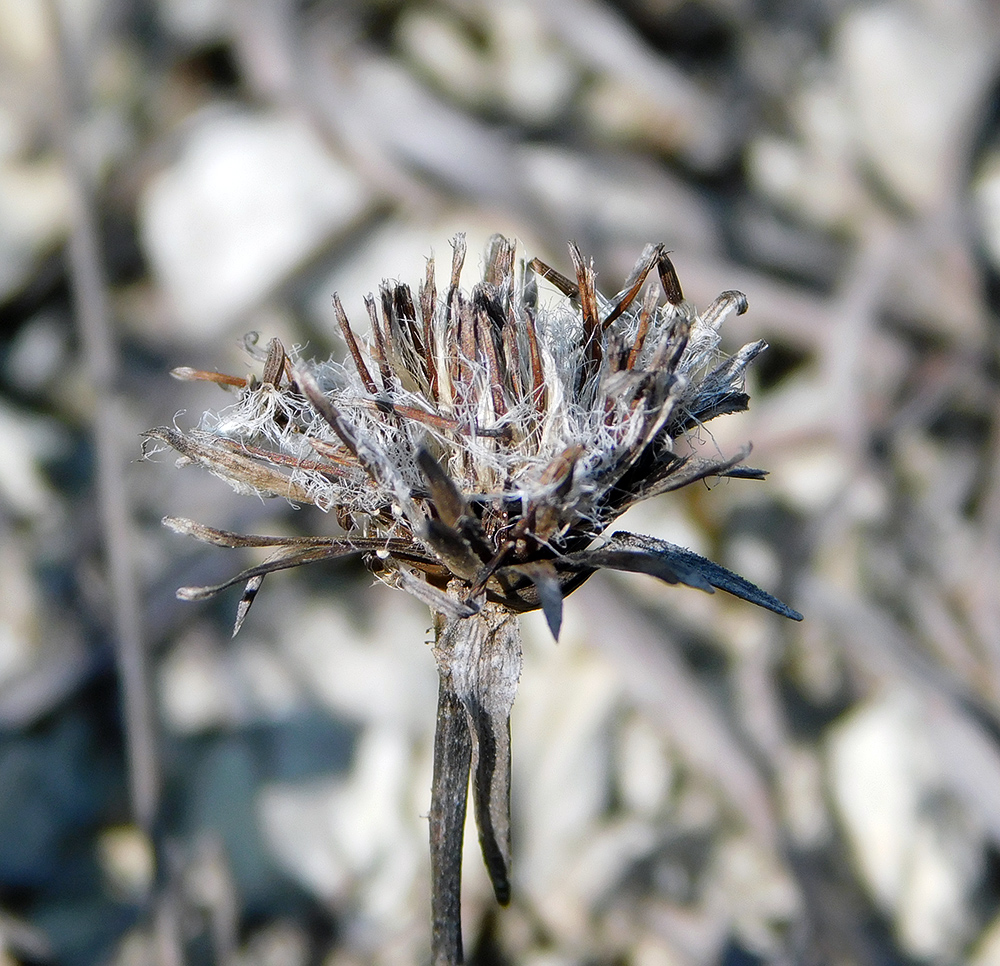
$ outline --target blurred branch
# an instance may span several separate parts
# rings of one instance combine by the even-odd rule
[[[49,0],[48,7],[55,43],[57,133],[59,137],[72,204],[72,226],[69,239],[69,264],[75,311],[84,358],[94,396],[91,423],[96,451],[97,491],[113,610],[112,623],[121,675],[129,760],[132,806],[137,823],[149,834],[153,830],[158,804],[160,781],[156,750],[155,723],[146,657],[142,641],[140,609],[131,546],[133,540],[129,501],[123,471],[126,460],[122,448],[124,404],[117,388],[119,366],[112,334],[93,192],[76,142],[74,93],[86,89],[85,79],[71,75],[78,58],[73,55],[57,1]]]
[[[90,422],[96,451],[97,495],[111,603],[111,633],[116,644],[133,817],[152,844],[156,842],[161,779],[158,759],[156,727],[148,664],[141,629],[141,614],[132,548],[134,538],[124,468],[127,461],[123,450],[124,402],[118,389],[119,363],[111,327],[106,281],[103,272],[94,189],[78,144],[78,121],[86,106],[87,81],[84,52],[74,49],[60,2],[48,0],[46,8],[52,40],[55,129],[63,159],[71,206],[71,228],[68,244],[69,270],[78,331],[93,398]]]

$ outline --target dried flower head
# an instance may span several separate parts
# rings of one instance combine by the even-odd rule
[[[275,547],[273,557],[220,585],[179,590],[184,599],[202,599],[238,582],[247,582],[236,620],[237,631],[266,573],[359,552],[380,580],[408,591],[432,607],[436,623],[435,655],[441,678],[432,829],[435,887],[435,957],[442,962],[460,961],[454,857],[460,849],[470,757],[480,840],[498,900],[509,899],[509,716],[521,665],[516,613],[542,608],[554,636],[559,634],[563,598],[600,568],[639,572],[712,592],[716,587],[798,621],[802,616],[753,584],[692,552],[652,537],[606,530],[634,503],[708,477],[762,478],[763,473],[741,466],[747,450],[727,459],[696,456],[691,432],[718,415],[746,409],[745,369],[766,345],[755,341],[729,357],[719,349],[719,327],[728,314],[746,311],[746,298],[726,291],[701,315],[686,301],[663,245],[647,247],[621,292],[609,300],[597,293],[594,270],[571,245],[576,279],[567,278],[537,260],[518,266],[513,242],[496,235],[488,246],[482,280],[468,294],[459,287],[466,242],[455,238],[449,285],[439,298],[432,258],[416,297],[406,284],[386,282],[366,303],[372,329],[369,345],[360,344],[336,295],[333,307],[352,359],[308,364],[290,357],[276,339],[264,355],[261,381],[177,369],[180,378],[209,379],[238,389],[239,401],[186,434],[166,427],[147,433],[244,492],[286,498],[334,511],[345,534],[333,537],[281,538],[237,535],[173,517],[164,521],[176,530],[225,547]],[[549,306],[539,302],[537,277],[546,278],[564,296]],[[661,304],[656,283],[639,294],[654,269],[665,299]]]

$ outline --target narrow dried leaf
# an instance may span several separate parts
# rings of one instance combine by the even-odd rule
[[[425,448],[421,447],[417,455],[417,463],[427,482],[431,496],[441,520],[449,527],[456,527],[460,519],[468,513],[467,502],[455,483],[434,456]]]
[[[730,290],[722,293],[715,299],[702,315],[703,323],[717,329],[724,320],[726,316],[735,311],[736,315],[742,315],[746,313],[749,307],[747,297],[741,292],[734,290]]]
[[[433,586],[404,567],[396,567],[394,573],[399,587],[429,606],[433,611],[455,620],[469,618],[478,613],[480,608],[475,602],[458,600]]]
[[[440,676],[433,756],[432,796],[429,820],[432,881],[432,961],[435,966],[452,966],[463,961],[461,921],[461,881],[463,844],[472,749],[472,741],[464,705],[452,686],[450,676],[442,671]],[[441,618],[436,629],[440,634]]]
[[[631,491],[629,505],[668,492],[676,490],[699,480],[714,477],[731,477],[759,479],[761,471],[739,466],[749,454],[752,448],[746,446],[734,456],[726,460],[716,459],[705,459],[689,457],[675,462],[665,464],[662,471],[649,473],[649,481]]]
[[[283,497],[297,503],[314,503],[314,497],[307,489],[273,468],[242,454],[209,442],[208,434],[194,433],[186,435],[169,428],[162,427],[144,432],[143,438],[165,442],[189,461],[201,465],[214,475],[225,480],[242,491],[268,497]]]
[[[547,280],[569,298],[574,299],[579,296],[579,286],[564,275],[537,258],[533,258],[529,263],[529,267],[538,275]]]
[[[626,284],[626,288],[616,297],[602,323],[602,327],[606,329],[631,305],[654,265],[662,254],[662,245],[647,245]]]
[[[666,298],[671,305],[678,306],[683,302],[683,294],[675,268],[667,253],[661,250],[660,256],[657,260],[657,269]]]
[[[236,636],[242,626],[251,606],[255,599],[263,582],[264,575],[259,575],[250,579],[247,583],[237,609],[237,614],[232,633],[232,637]]]
[[[206,381],[233,388],[246,388],[247,380],[241,377],[235,377],[220,373],[194,369],[190,367],[176,367],[169,372],[172,377],[181,381]]]
[[[460,533],[440,520],[430,519],[426,521],[422,538],[434,551],[453,574],[467,580],[473,580],[482,568],[483,562],[475,553],[469,541]]]
[[[689,550],[653,537],[619,531],[612,535],[605,548],[570,555],[557,561],[558,567],[567,559],[587,567],[600,566],[609,568],[650,574],[671,583],[680,583],[710,592],[716,588],[796,621],[804,619],[801,614],[739,575]]]
[[[333,297],[334,312],[351,356],[363,385],[368,392],[373,395],[377,394],[377,387],[367,367],[362,355],[356,338],[338,294],[335,293]]]
[[[189,519],[167,516],[162,519],[162,524],[177,533],[217,546],[234,549],[252,547],[289,546],[299,544],[314,545],[341,542],[333,538],[264,536],[240,534],[207,526]]]
[[[563,593],[562,584],[555,566],[549,561],[541,561],[508,568],[529,577],[536,589],[542,610],[554,639],[558,641],[563,615]]]
[[[313,406],[359,462],[374,481],[392,491],[408,522],[418,533],[422,528],[423,518],[413,502],[412,494],[393,463],[371,440],[360,437],[354,427],[342,415],[320,388],[314,376],[308,369],[301,368],[296,371],[296,380]]]
[[[211,598],[225,589],[256,577],[310,563],[334,559],[359,552],[358,547],[351,546],[315,546],[304,549],[298,549],[270,559],[261,564],[243,571],[231,578],[219,584],[199,587],[181,587],[175,593],[179,599],[193,601]]]

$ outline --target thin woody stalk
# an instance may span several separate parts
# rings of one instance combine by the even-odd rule
[[[497,235],[488,244],[482,280],[468,294],[458,286],[466,253],[464,237],[454,239],[450,284],[438,299],[432,260],[416,298],[405,283],[383,283],[379,299],[367,299],[373,336],[368,346],[356,337],[337,297],[333,308],[351,354],[345,363],[291,360],[276,338],[264,353],[249,338],[247,350],[263,363],[263,382],[186,369],[174,371],[179,378],[208,380],[240,391],[239,402],[186,433],[168,427],[149,431],[146,439],[174,447],[183,462],[199,464],[243,493],[284,497],[334,511],[344,535],[288,538],[240,535],[173,517],[164,521],[175,530],[219,546],[272,548],[270,558],[217,586],[180,589],[183,599],[204,599],[237,582],[247,584],[237,614],[237,631],[268,572],[360,553],[379,579],[428,603],[435,620],[434,654],[440,678],[431,816],[434,963],[461,962],[460,896],[462,839],[470,773],[481,848],[498,902],[510,901],[510,714],[522,664],[517,614],[541,608],[555,637],[561,627],[563,599],[601,568],[640,573],[713,593],[717,588],[795,620],[802,615],[733,572],[666,540],[609,529],[631,505],[710,477],[761,480],[765,473],[740,465],[747,454],[699,456],[697,431],[707,420],[747,408],[744,371],[766,344],[753,342],[730,357],[719,349],[719,327],[728,314],[746,312],[748,302],[739,292],[725,292],[701,315],[684,298],[673,266],[662,245],[647,246],[621,291],[611,299],[598,293],[593,266],[571,245],[576,282],[539,261],[517,262],[514,243]],[[539,300],[540,277],[563,294],[551,305]]]
[[[463,846],[472,745],[464,707],[451,685],[450,675],[441,673],[439,679],[430,816],[432,959],[433,966],[450,966],[463,962],[460,902]],[[441,620],[436,620],[436,630],[440,633]]]
[[[499,904],[506,905],[510,899],[511,838],[510,833],[510,714],[521,669],[521,647],[518,620],[500,605],[486,604],[480,613],[468,618],[448,618],[436,614],[434,652],[439,672],[438,717],[435,736],[431,818],[433,952],[435,964],[462,962],[459,904],[462,834],[467,804],[467,790],[471,771],[475,814],[482,854]]]

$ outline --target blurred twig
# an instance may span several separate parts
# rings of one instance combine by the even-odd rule
[[[156,839],[161,784],[154,708],[141,626],[141,614],[132,548],[133,538],[129,496],[124,477],[125,455],[123,451],[124,403],[118,388],[119,363],[112,333],[93,189],[78,142],[78,120],[86,109],[87,83],[83,52],[75,49],[58,0],[48,0],[46,7],[52,39],[55,123],[70,195],[72,221],[68,247],[70,276],[78,330],[92,393],[91,429],[96,451],[97,497],[104,543],[111,609],[111,632],[116,644],[133,818],[152,844]],[[180,959],[164,956],[164,963]]]

